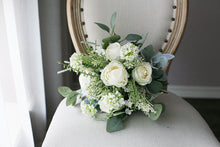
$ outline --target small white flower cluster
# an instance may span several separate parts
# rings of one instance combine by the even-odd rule
[[[96,45],[98,46],[93,46],[93,48],[94,48],[92,52],[94,52],[98,54],[100,56],[105,55],[105,50],[101,47],[103,46]]]
[[[89,94],[88,86],[89,86],[91,79],[91,77],[89,76],[83,75],[85,74],[80,74],[79,79],[80,86],[82,91],[82,93],[84,96],[88,96]]]
[[[79,71],[83,68],[82,64],[82,60],[80,54],[74,53],[70,58],[70,65],[72,69],[73,67],[73,70],[78,71]]]
[[[83,66],[82,62],[82,58],[81,56],[83,55],[76,53],[74,53],[70,58],[70,66],[73,70],[73,71],[78,73],[79,72],[87,74],[95,75],[96,74],[92,68],[87,68]]]
[[[139,108],[137,109],[142,111],[147,115],[149,115],[149,112],[157,113],[156,112],[150,104],[147,104],[143,102],[140,100],[139,101],[136,105],[137,108]]]
[[[142,58],[139,57],[135,58],[135,59],[131,61],[127,60],[123,63],[124,65],[127,69],[131,69],[135,67],[141,63],[142,62]]]
[[[132,109],[126,108],[125,111],[126,114],[131,115],[133,111]]]
[[[100,105],[100,109],[104,112],[109,113],[113,110],[118,110],[122,108],[125,104],[125,101],[121,93],[117,91],[116,90],[115,94],[111,93],[106,94],[108,95],[103,95],[101,99],[99,100],[98,104]]]
[[[81,107],[82,113],[87,116],[90,116],[91,117],[95,115],[97,111],[94,107],[93,105],[87,104],[86,104],[83,100],[80,105]]]
[[[129,115],[131,115],[131,114],[133,111],[132,106],[133,104],[130,99],[129,99],[125,101],[125,106],[127,106],[126,110],[125,108],[125,113]]]
[[[120,54],[120,58],[123,59],[130,61],[132,61],[136,58],[138,57],[138,47],[129,42],[129,43],[126,44],[121,47]]]

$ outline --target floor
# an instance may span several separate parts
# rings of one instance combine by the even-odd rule
[[[185,100],[189,102],[195,109],[197,109],[202,116],[207,122],[215,135],[220,142],[220,99],[206,99],[192,98],[185,98]]]

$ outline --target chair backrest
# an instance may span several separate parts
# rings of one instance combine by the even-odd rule
[[[148,33],[148,37],[144,45],[152,44],[156,50],[161,52],[174,54],[177,47],[179,43],[185,27],[187,16],[187,0],[67,0],[67,16],[69,29],[71,36],[76,52],[80,52],[85,53],[85,49],[86,45],[79,42],[84,41],[96,41],[100,43],[102,38],[108,37],[107,33],[101,30],[93,22],[98,22],[106,24],[110,24],[110,18],[113,12],[117,12],[118,15],[116,21],[116,28],[115,32],[123,38],[129,33],[142,34]]]

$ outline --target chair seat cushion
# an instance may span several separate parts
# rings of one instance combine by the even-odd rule
[[[82,114],[80,108],[78,107],[65,106],[66,99],[63,100],[58,107],[53,118],[43,143],[43,147],[114,147],[140,147],[144,146],[155,147],[203,147],[219,147],[220,145],[207,124],[196,110],[189,104],[181,98],[171,93],[160,96],[156,101],[164,102],[166,106],[166,110],[157,121],[153,121],[148,118],[141,112],[137,112],[127,119],[124,123],[125,128],[122,130],[117,132],[111,133],[106,132],[106,122],[94,120]]]

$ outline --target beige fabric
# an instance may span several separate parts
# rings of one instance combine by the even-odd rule
[[[83,115],[79,108],[73,107],[66,107],[65,103],[65,99],[62,101],[57,109],[47,133],[46,137],[43,143],[43,147],[143,147],[147,146],[152,147],[219,147],[220,145],[206,123],[196,110],[190,105],[181,98],[173,94],[167,94],[159,97],[158,101],[164,102],[166,105],[166,111],[161,117],[158,121],[152,121],[144,116],[142,113],[138,113],[134,114],[129,118],[125,122],[125,126],[124,130],[117,132],[113,133],[109,133],[105,132],[106,122],[96,121]]]
[[[85,32],[87,32],[89,41],[93,41],[97,40],[99,43],[102,38],[109,36],[107,32],[101,31],[93,22],[98,22],[106,24],[110,27],[110,19],[113,12],[117,12],[118,16],[116,20],[116,33],[120,34],[123,39],[128,33],[144,34],[148,32],[149,34],[147,41],[146,40],[145,45],[152,44],[156,49],[160,49],[168,35],[168,31],[171,27],[171,19],[175,13],[172,7],[175,3],[176,0],[117,0],[84,0],[84,4],[81,5],[84,7],[84,13],[82,13],[82,17],[85,22]]]

